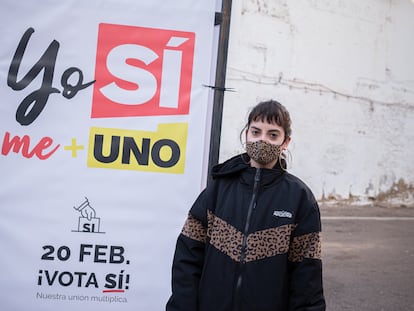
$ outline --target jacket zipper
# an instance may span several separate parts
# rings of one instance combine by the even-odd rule
[[[240,258],[240,263],[241,265],[245,264],[246,251],[247,245],[247,238],[249,230],[251,218],[253,213],[253,211],[256,207],[257,194],[258,194],[260,178],[261,176],[261,169],[256,167],[256,171],[254,179],[253,192],[249,205],[244,231]],[[236,293],[239,293],[242,283],[242,274],[240,270],[240,273],[237,279],[236,288]]]

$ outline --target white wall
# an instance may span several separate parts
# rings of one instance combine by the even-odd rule
[[[375,197],[402,185],[414,185],[414,3],[409,0],[233,0],[226,87],[234,88],[236,92],[226,92],[224,104],[220,162],[243,150],[239,137],[250,108],[260,101],[273,98],[285,105],[291,113],[293,124],[292,142],[290,148],[293,158],[291,172],[303,179],[313,190],[317,198],[332,196],[338,199]]]

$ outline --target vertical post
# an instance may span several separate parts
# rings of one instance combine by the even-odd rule
[[[230,26],[231,10],[232,0],[222,0],[222,12],[216,18],[216,22],[220,23],[220,27],[218,49],[216,71],[214,95],[213,102],[212,121],[211,125],[210,148],[209,154],[208,177],[207,182],[210,182],[211,176],[211,168],[218,163],[219,158],[221,131],[223,106],[225,86],[226,72]]]

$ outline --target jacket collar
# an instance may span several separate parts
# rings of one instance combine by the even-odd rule
[[[233,157],[226,161],[213,167],[212,172],[212,178],[215,179],[226,178],[238,176],[240,177],[241,182],[249,185],[253,184],[256,168],[250,166],[249,162],[250,160],[249,156],[245,153]],[[274,183],[278,181],[285,172],[281,167],[279,161],[278,161],[274,168],[270,169],[262,168],[261,179],[261,185],[265,187]]]

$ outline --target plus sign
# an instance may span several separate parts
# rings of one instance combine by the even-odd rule
[[[72,144],[68,146],[64,146],[64,150],[71,151],[72,151],[72,157],[77,157],[77,151],[79,150],[83,150],[84,148],[84,146],[82,145],[77,145],[76,142],[76,138],[72,138]]]

